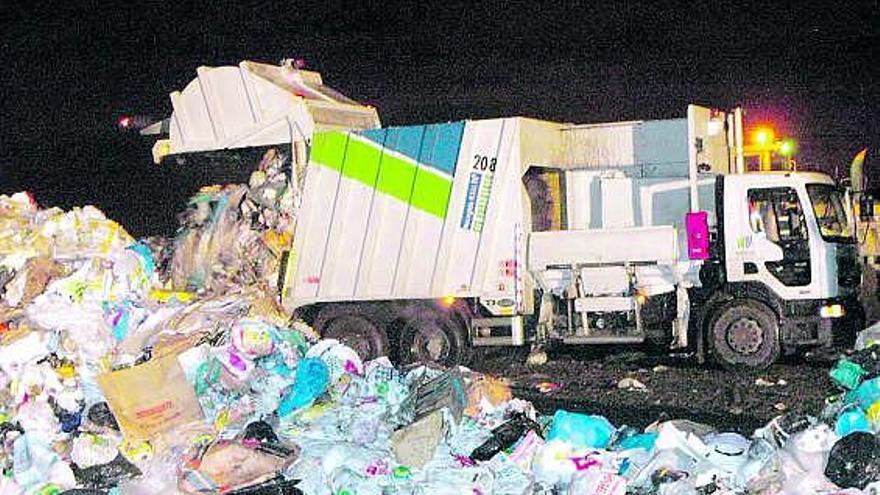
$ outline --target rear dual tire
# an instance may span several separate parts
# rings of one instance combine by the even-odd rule
[[[469,360],[469,344],[466,330],[458,318],[450,314],[444,314],[434,309],[429,309],[417,317],[408,319],[404,322],[400,333],[398,354],[401,364],[426,363],[433,363],[448,367],[467,364]]]
[[[351,304],[336,304],[324,307],[315,319],[313,326],[322,337],[335,339],[353,349],[365,361],[387,355],[399,364],[428,363],[438,364],[447,367],[468,363],[470,355],[470,345],[464,321],[451,309],[444,310],[434,307],[429,303],[413,305],[374,304],[355,303]]]
[[[350,308],[335,306],[321,311],[315,324],[315,329],[324,339],[334,339],[353,349],[362,360],[366,361],[389,355],[390,348],[388,334],[384,324],[373,312],[366,311],[358,305],[354,305]]]

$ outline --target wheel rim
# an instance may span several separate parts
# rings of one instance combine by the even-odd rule
[[[726,334],[726,340],[731,349],[740,354],[754,354],[759,350],[764,341],[763,331],[759,323],[755,320],[751,318],[740,318],[729,325]]]
[[[416,361],[442,362],[449,358],[451,344],[448,336],[439,325],[435,323],[425,325],[420,325],[415,331],[410,349],[411,352]]]
[[[351,348],[364,360],[374,359],[377,355],[379,351],[374,342],[379,331],[374,325],[365,319],[359,318],[346,317],[340,319],[334,323],[325,335],[326,338],[332,338]]]

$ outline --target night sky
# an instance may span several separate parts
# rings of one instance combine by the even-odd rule
[[[275,63],[284,58],[303,58],[307,68],[321,72],[326,82],[356,100],[376,106],[385,125],[518,115],[577,122],[683,117],[689,102],[718,107],[745,106],[748,122],[767,122],[799,142],[798,162],[831,172],[845,170],[859,148],[870,147],[867,174],[873,185],[880,185],[880,162],[870,154],[880,148],[879,64],[880,8],[877,1],[792,2],[664,2],[590,2],[591,7],[569,7],[560,2],[488,3],[475,7],[466,2],[415,2],[407,7],[391,2],[262,2],[254,4],[213,2],[201,5],[189,2],[24,2],[8,0],[0,8],[0,95],[0,193],[29,189],[43,205],[64,207],[92,203],[123,223],[135,235],[169,231],[174,211],[205,177],[205,172],[152,166],[149,139],[116,128],[121,114],[147,114],[159,118],[170,115],[169,92],[183,88],[195,75],[196,66],[235,64],[244,59]]]

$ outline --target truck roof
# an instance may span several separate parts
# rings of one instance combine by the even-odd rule
[[[753,176],[770,175],[782,177],[789,177],[807,183],[823,183],[834,184],[833,179],[827,174],[821,172],[811,171],[766,171],[762,172],[749,172],[743,175]]]

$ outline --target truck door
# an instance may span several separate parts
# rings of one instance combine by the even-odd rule
[[[725,198],[728,225],[732,228],[726,229],[725,238],[727,257],[728,281],[755,281],[765,284],[781,297],[787,299],[801,299],[810,296],[813,280],[810,256],[810,244],[804,204],[795,188],[786,186],[773,187],[750,187],[732,194]]]

